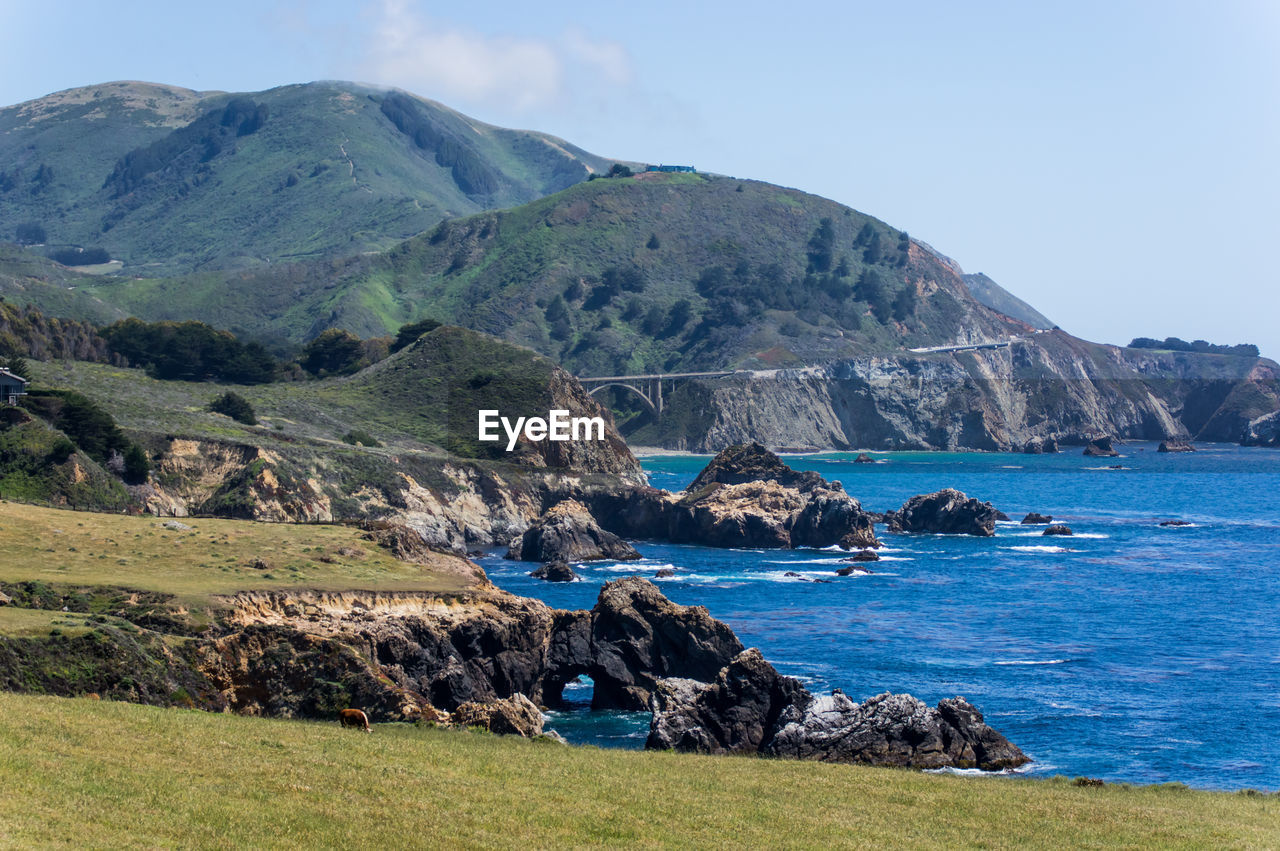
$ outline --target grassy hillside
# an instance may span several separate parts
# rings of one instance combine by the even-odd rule
[[[390,245],[449,217],[526,202],[566,187],[610,163],[545,134],[492,127],[415,96],[347,83],[310,83],[251,93],[198,92],[144,83],[118,82],[65,91],[0,111],[0,238],[27,239],[55,248],[100,247],[123,264],[123,275],[176,273],[193,269],[253,266],[301,256],[354,253]]]
[[[140,370],[83,362],[28,362],[38,386],[78,390],[108,410],[122,427],[138,433],[234,441],[263,447],[280,447],[304,441],[328,449],[353,449],[343,438],[352,431],[363,431],[377,440],[379,447],[366,447],[361,451],[391,454],[407,450],[467,457],[509,458],[504,451],[494,456],[493,446],[475,442],[478,408],[499,408],[513,416],[545,415],[553,405],[552,377],[556,365],[531,351],[453,326],[443,326],[426,335],[421,341],[352,376],[250,386],[155,380]],[[249,400],[256,413],[259,424],[252,427],[207,410],[210,402],[229,389]]]
[[[39,583],[50,588],[119,589],[160,594],[170,600],[169,609],[206,610],[213,606],[212,597],[240,592],[279,589],[458,592],[471,585],[462,560],[455,556],[433,553],[429,564],[416,564],[398,560],[390,552],[365,539],[353,526],[269,524],[235,520],[188,518],[181,522],[190,528],[171,527],[158,518],[71,511],[0,501],[0,548],[6,555],[0,562],[0,584]],[[17,610],[0,608],[7,617]],[[90,605],[82,613],[95,611]]]
[[[14,305],[35,305],[48,317],[67,317],[105,324],[128,316],[125,311],[80,288],[97,282],[90,276],[60,265],[30,250],[24,250],[15,245],[0,242],[0,298]]]
[[[324,723],[271,720],[115,703],[0,694],[0,773],[11,779],[0,823],[6,841],[21,846],[396,847],[407,841],[423,847],[566,847],[570,846],[757,847],[1109,847],[1154,848],[1265,847],[1280,843],[1280,798],[1193,792],[1180,788],[1074,787],[1071,783],[969,778],[788,761],[600,750],[463,732],[378,724],[371,736]]]
[[[972,298],[959,276],[894,228],[834,202],[763,183],[697,175],[655,175],[590,181],[518,208],[447,222],[382,254],[223,275],[166,280],[103,281],[91,291],[101,298],[145,318],[210,318],[239,331],[304,339],[334,325],[368,336],[380,334],[426,315],[491,333],[549,355],[579,374],[749,366],[770,368],[913,345],[950,342],[963,335],[1000,337],[1010,327]]]

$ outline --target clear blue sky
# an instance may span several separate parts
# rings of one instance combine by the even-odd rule
[[[678,3],[352,2],[89,3],[0,1],[0,103],[15,103],[60,89],[117,79],[138,79],[196,88],[251,91],[317,78],[396,84],[492,123],[546,130],[605,156],[676,163],[798,187],[876,215],[1002,284],[1081,337],[1120,344],[1137,335],[1259,343],[1265,354],[1280,358],[1280,281],[1274,256],[1280,239],[1280,3],[1265,0],[1035,3]]]

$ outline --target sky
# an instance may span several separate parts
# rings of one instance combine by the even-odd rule
[[[491,123],[550,132],[599,155],[632,160],[696,165],[700,170],[774,182],[834,199],[910,232],[972,271],[985,273],[1078,337],[1122,344],[1137,336],[1257,343],[1265,355],[1280,359],[1280,278],[1273,255],[1280,242],[1280,5],[1271,0],[1033,3],[955,2],[608,2],[334,2],[104,3],[0,0],[0,104],[12,104],[76,86],[130,78],[203,90],[251,91],[322,78],[395,85]]]

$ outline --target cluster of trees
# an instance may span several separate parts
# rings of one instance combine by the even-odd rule
[[[588,181],[599,179],[624,178],[628,178],[633,176],[633,171],[629,167],[616,162],[607,174],[602,174],[594,172],[590,174]]]
[[[145,482],[150,466],[146,453],[140,446],[127,438],[107,412],[79,393],[67,390],[32,390],[23,400],[23,406],[64,433],[83,452],[131,484]],[[64,462],[70,454],[64,448],[58,453]]]
[[[1138,337],[1131,341],[1128,347],[1135,348],[1172,350],[1176,351],[1235,355],[1253,357],[1258,357],[1260,353],[1258,347],[1253,344],[1243,344],[1231,345],[1211,344],[1204,340],[1196,340],[1189,342],[1176,337],[1169,337],[1162,340],[1144,337]]]
[[[107,250],[101,247],[82,248],[78,247],[70,247],[51,251],[48,255],[50,259],[67,266],[84,266],[101,264],[109,262],[111,258]]]
[[[147,323],[134,317],[113,323],[99,332],[113,353],[130,365],[146,369],[152,376],[159,379],[197,381],[212,380],[243,384],[260,384],[274,381],[281,372],[281,364],[258,342],[243,343],[230,333],[196,321]]]
[[[17,225],[15,229],[15,241],[20,245],[36,245],[45,243],[48,239],[45,229],[39,222],[25,222]]]
[[[33,305],[21,306],[6,301],[0,295],[0,362],[28,356],[38,360],[47,360],[56,358],[103,362],[110,360],[108,344],[98,335],[97,327],[86,321],[47,317]]]
[[[257,104],[248,98],[234,98],[222,108],[210,110],[190,124],[180,128],[146,146],[132,150],[118,161],[103,185],[116,198],[126,195],[140,186],[150,174],[177,164],[192,166],[209,162],[236,138],[250,135],[258,131],[268,120],[269,110],[265,104]]]
[[[399,131],[408,136],[418,148],[434,154],[436,164],[450,169],[455,183],[467,195],[489,195],[500,189],[499,177],[469,145],[442,130],[433,120],[423,115],[415,101],[409,96],[393,91],[384,97],[380,105],[381,111]]]

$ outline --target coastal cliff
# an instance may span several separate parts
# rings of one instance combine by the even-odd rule
[[[872,356],[836,361],[820,367],[706,381],[676,390],[668,403],[667,426],[646,426],[631,438],[639,442],[709,453],[734,443],[756,440],[771,446],[847,449],[853,448],[1017,451],[1032,442],[1052,437],[1065,444],[1082,444],[1098,433],[1145,440],[1184,439],[1235,442],[1246,440],[1249,422],[1280,407],[1280,367],[1269,359],[1142,350],[1092,344],[1055,331],[1025,335],[1007,347],[953,352]]]

